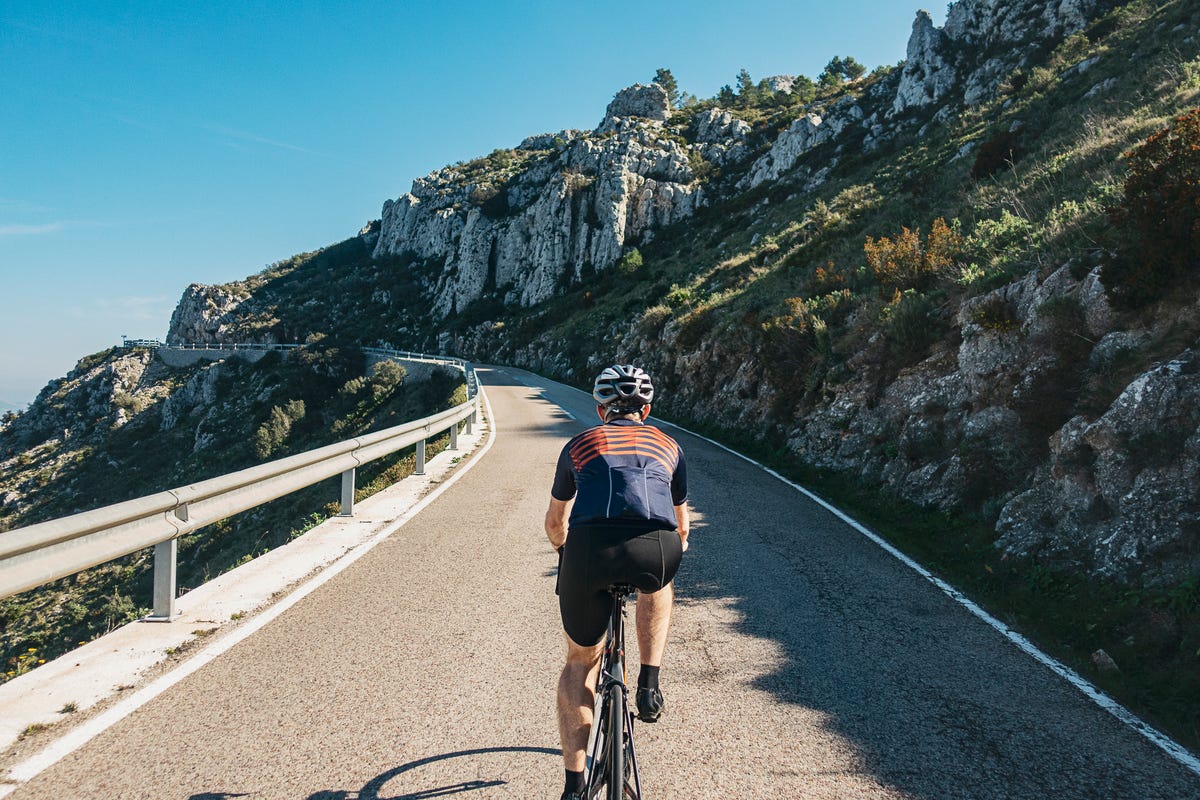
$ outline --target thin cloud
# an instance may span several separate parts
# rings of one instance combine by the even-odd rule
[[[103,309],[113,309],[126,311],[148,307],[160,307],[168,303],[173,304],[175,299],[161,294],[160,296],[129,296],[113,298],[98,298],[97,305]]]
[[[207,125],[206,129],[216,134],[240,141],[254,143],[285,150],[313,155],[320,155],[313,150],[293,144],[263,137],[253,133],[221,126]]]
[[[163,295],[161,296],[131,296],[94,298],[90,306],[71,306],[61,309],[60,313],[69,318],[94,320],[98,318],[109,319],[121,319],[131,322],[148,321],[161,322],[174,308],[178,299]]]
[[[0,212],[23,214],[46,214],[52,211],[52,209],[44,205],[14,198],[0,196]]]
[[[6,224],[0,225],[0,236],[6,237],[13,236],[28,236],[45,235],[55,233],[61,230],[65,227],[64,223],[58,222],[39,224],[34,225],[28,224]]]

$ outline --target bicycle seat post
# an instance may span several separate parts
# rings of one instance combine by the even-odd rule
[[[623,685],[625,676],[625,653],[624,630],[625,604],[627,598],[636,591],[635,587],[624,584],[615,584],[608,588],[613,598],[613,603],[610,620],[610,640],[608,644],[608,656],[609,665],[613,672],[612,677]]]

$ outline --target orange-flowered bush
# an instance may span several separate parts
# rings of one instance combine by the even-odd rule
[[[922,243],[920,229],[902,228],[900,233],[893,238],[885,237],[874,239],[868,236],[864,244],[864,250],[867,262],[879,284],[892,289],[927,288],[938,276],[946,274],[955,263],[963,247],[963,236],[939,217],[933,223],[928,237]]]

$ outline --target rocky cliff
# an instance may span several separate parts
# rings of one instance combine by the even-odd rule
[[[809,192],[822,185],[846,152],[876,150],[928,118],[912,116],[919,111],[943,119],[995,95],[1002,80],[1113,4],[1112,0],[1023,0],[1001,4],[986,0],[965,0],[951,4],[945,27],[936,30],[927,11],[918,11],[903,67],[791,114],[776,115],[753,142],[750,125],[733,110],[709,106],[675,127],[667,94],[658,84],[633,86],[618,92],[596,129],[531,136],[514,149],[446,168],[414,181],[410,191],[384,203],[381,223],[362,229],[377,259],[403,256],[404,269],[414,269],[438,319],[491,296],[509,305],[533,306],[587,275],[611,267],[627,249],[647,241],[662,227],[686,219],[706,203],[706,188],[714,166],[742,190],[787,178]],[[194,285],[186,291],[171,322],[167,341],[215,341],[224,337],[243,297],[229,288]],[[792,76],[775,76],[767,81],[783,96],[792,91]]]
[[[330,331],[296,319],[330,305],[327,323],[371,317],[377,339],[404,346],[441,346],[470,357],[506,360],[579,382],[616,353],[644,361],[662,376],[672,414],[777,438],[810,463],[848,472],[924,505],[973,511],[996,521],[999,548],[1086,572],[1132,581],[1167,582],[1200,572],[1200,458],[1193,342],[1200,310],[1192,300],[1138,315],[1113,311],[1100,280],[1101,249],[1071,231],[1103,229],[1102,193],[1118,179],[1110,170],[1074,196],[1056,196],[1011,170],[1021,153],[1040,147],[1041,182],[1088,170],[1137,141],[1138,126],[1124,123],[1089,132],[1057,110],[1081,99],[1156,94],[1163,120],[1184,97],[1127,70],[1127,61],[1150,58],[1140,7],[1120,17],[1108,0],[960,0],[939,30],[925,11],[916,14],[906,61],[800,103],[787,98],[796,80],[776,75],[768,99],[672,110],[660,86],[635,86],[618,93],[596,129],[534,136],[515,147],[417,179],[358,239],[373,255],[353,309],[319,291],[288,297],[269,286],[189,287],[172,322],[169,340],[219,340],[249,328],[265,339]],[[933,286],[916,281],[883,289],[863,264],[863,244],[900,236],[951,212],[962,215],[962,253]],[[1198,48],[1178,8],[1170,30],[1184,60]],[[638,247],[659,264],[639,272],[622,258]]]
[[[669,110],[666,94],[659,86],[635,86],[618,94],[597,130],[588,135],[566,132],[558,138],[536,137],[518,147],[519,152],[536,154],[522,172],[478,181],[451,167],[414,182],[411,191],[385,204],[375,257],[411,253],[438,268],[429,278],[435,312],[442,317],[492,292],[500,292],[506,304],[532,305],[551,297],[557,288],[616,262],[626,246],[637,244],[655,230],[689,216],[704,198],[684,145],[659,133]]]

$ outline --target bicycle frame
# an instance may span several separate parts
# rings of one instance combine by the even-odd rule
[[[625,674],[624,618],[626,598],[635,591],[632,587],[620,585],[610,588],[613,600],[606,645],[601,658],[593,720],[587,748],[587,777],[585,797],[589,800],[600,797],[601,790],[605,790],[605,800],[641,800],[640,783],[632,738],[633,716],[629,705]]]

